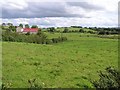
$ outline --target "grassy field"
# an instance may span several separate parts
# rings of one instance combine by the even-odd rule
[[[79,36],[82,34],[72,33],[68,33],[63,35],[68,37],[68,41],[50,45],[30,44],[26,43],[8,42],[3,42],[2,45],[3,50],[2,55],[3,59],[2,64],[3,62],[3,83],[11,83],[11,87],[29,87],[28,79],[36,79],[36,83],[37,83],[43,87],[54,88],[62,87],[63,88],[68,88],[72,87],[76,88],[85,87],[93,87],[89,80],[93,80],[98,79],[98,76],[97,71],[102,70],[109,66],[113,66],[117,68],[118,58],[118,43],[117,39],[110,39],[94,37],[83,37]],[[60,33],[54,34],[50,34],[46,33],[48,36],[48,38],[57,37],[61,34]]]
[[[68,27],[68,30],[71,31],[80,31],[78,30],[83,29],[84,31],[88,31],[97,32],[88,28],[78,28]],[[54,29],[57,31],[61,31],[59,32],[64,31],[65,28],[60,28],[62,27]],[[41,30],[45,31],[48,30],[44,28]]]
[[[69,31],[80,31],[78,30],[83,29],[85,31],[94,31],[88,28],[78,28],[68,27]],[[55,30],[60,31],[64,31],[64,28],[58,28]]]

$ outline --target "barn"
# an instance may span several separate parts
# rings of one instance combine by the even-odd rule
[[[28,32],[36,34],[38,32],[38,28],[23,28],[23,32],[22,30],[23,33],[28,33]]]
[[[38,28],[25,28],[17,27],[16,30],[16,32],[21,33],[26,33],[30,32],[32,35],[32,33],[35,34],[38,32]]]

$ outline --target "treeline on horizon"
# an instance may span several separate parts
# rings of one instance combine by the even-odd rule
[[[75,26],[72,26],[68,27],[55,27],[57,28],[53,27],[43,28],[38,28],[40,29],[46,32],[48,31],[49,32],[53,32],[54,34],[54,32],[69,33],[74,32],[79,33],[77,32],[83,33],[87,33],[101,35],[112,35],[119,34],[119,28],[117,27],[110,28],[109,26],[108,28],[102,27],[89,27]],[[16,32],[16,30],[17,26],[13,26],[13,24],[12,23],[8,23],[7,26],[8,24],[8,28],[3,27],[6,25],[5,23],[2,23],[1,29],[2,28],[4,30],[10,30],[14,32]],[[37,28],[39,27],[37,25],[33,25],[30,27],[29,24],[25,24],[24,27],[27,28]],[[20,25],[18,26],[23,28],[23,24],[18,24]],[[56,30],[60,28],[64,28],[63,32],[62,30]],[[74,28],[78,28],[78,30],[74,30]],[[73,30],[70,30],[70,28],[73,28]],[[90,29],[88,31],[84,29]]]
[[[70,26],[73,28],[81,28],[78,30],[69,30],[70,27],[56,27],[59,28],[63,28],[65,29],[61,32],[66,33],[74,32],[87,33],[93,34],[104,35],[108,35],[112,34],[110,35],[119,34],[119,28],[107,28],[93,27],[89,27],[75,26]],[[47,28],[47,31],[50,32],[59,32],[61,31],[57,31],[54,27]],[[91,29],[87,31],[85,29]]]

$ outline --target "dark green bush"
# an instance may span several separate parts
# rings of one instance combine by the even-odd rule
[[[52,42],[55,43],[59,42],[58,41],[58,39],[56,38],[52,38]]]
[[[66,41],[68,39],[65,37],[59,37],[57,38],[52,38],[52,42],[54,43],[63,42],[61,41]]]
[[[28,81],[29,85],[29,89],[27,90],[32,90],[36,89],[34,90],[38,89],[36,90],[41,90],[42,87],[43,89],[43,85],[42,84],[38,84],[36,81],[36,79],[29,79]]]
[[[109,88],[107,89],[114,88],[120,88],[120,71],[117,70],[111,67],[109,67],[105,69],[105,72],[99,71],[99,78],[100,76],[99,80],[92,81],[93,85],[97,88]]]
[[[30,35],[30,32],[28,32],[24,35]]]
[[[64,33],[70,32],[69,31],[67,27],[66,26],[63,32]]]
[[[6,41],[19,42],[35,43],[40,44],[48,44],[61,42],[67,40],[67,38],[65,37],[60,37],[51,39],[47,39],[47,37],[43,32],[39,30],[40,31],[36,34],[32,34],[28,33],[26,34],[22,34],[14,32],[8,31],[7,30],[3,33],[2,34],[2,41]]]
[[[62,39],[61,37],[62,41],[66,41],[67,39],[67,37],[62,37]]]
[[[25,34],[21,34],[14,32],[8,31],[4,31],[6,32],[2,33],[2,40],[5,41],[9,41],[22,42],[32,43],[36,43],[40,44],[44,42],[46,39],[46,35],[42,34],[44,33],[38,34],[28,34],[30,33]]]
[[[9,88],[13,85],[10,83],[2,83],[2,85],[1,90],[8,90],[8,88]]]
[[[46,39],[45,43],[48,44],[52,44],[53,43],[52,40]]]

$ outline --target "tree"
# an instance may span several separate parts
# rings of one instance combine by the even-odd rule
[[[82,28],[82,26],[70,26],[73,28]]]
[[[24,35],[30,35],[30,32],[28,32]]]
[[[7,25],[12,26],[14,25],[11,23],[7,23]]]
[[[100,32],[99,30],[98,35],[105,35],[107,33],[103,30],[101,31]]]
[[[2,22],[2,26],[5,26],[7,24],[3,23]]]
[[[36,25],[32,25],[31,29],[32,28],[38,28],[38,26]]]
[[[27,24],[25,24],[25,28],[29,28],[29,25]]]
[[[99,80],[95,81],[97,80],[91,81],[96,88],[102,88],[103,89],[104,87],[104,90],[108,90],[111,88],[120,88],[120,80],[119,82],[120,78],[120,71],[111,67],[109,67],[105,69],[105,72],[101,71],[99,73],[99,78],[100,76]],[[112,90],[117,90],[119,89],[110,89]],[[106,88],[107,89],[105,89],[105,88]]]
[[[15,26],[9,26],[9,30],[12,31],[16,31],[16,30]]]
[[[18,24],[20,25],[18,26],[23,28],[23,24]]]
[[[67,27],[66,26],[63,32],[63,33],[67,33],[69,31]]]
[[[37,33],[37,34],[39,37],[42,33],[41,29],[39,29]]]
[[[55,28],[54,27],[50,27],[49,30],[49,32],[54,32],[55,30]]]
[[[82,29],[79,30],[80,33],[84,33],[84,30]]]

